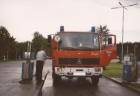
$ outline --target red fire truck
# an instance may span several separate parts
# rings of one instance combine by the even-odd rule
[[[84,78],[89,77],[91,77],[92,83],[92,84],[97,85],[99,81],[99,79],[102,75],[103,69],[103,67],[107,66],[111,60],[112,59],[116,58],[117,45],[116,44],[116,36],[111,34],[102,35],[95,32],[95,27],[92,27],[90,32],[84,32],[68,31],[64,31],[64,26],[61,26],[60,28],[60,32],[56,33],[52,39],[50,34],[48,37],[48,41],[50,44],[52,48],[52,70],[53,84],[55,85],[60,81],[62,76],[68,77],[70,79],[74,77]]]

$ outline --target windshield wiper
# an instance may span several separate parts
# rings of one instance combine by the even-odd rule
[[[76,47],[78,48],[70,47],[63,47],[59,49],[66,50],[75,50],[88,51],[88,50],[91,51],[99,50],[99,48],[95,48],[85,47]]]
[[[78,49],[93,49],[95,48],[85,47],[78,47]]]
[[[80,47],[77,49],[86,50],[98,50],[100,48],[96,48],[84,47]]]
[[[75,50],[75,48],[71,47],[63,47],[59,49],[68,50]]]

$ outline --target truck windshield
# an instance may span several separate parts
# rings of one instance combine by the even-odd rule
[[[62,50],[74,50],[72,51],[76,50],[83,51],[88,51],[99,50],[99,38],[97,34],[87,33],[60,33],[60,36],[61,40],[59,44],[59,49]]]

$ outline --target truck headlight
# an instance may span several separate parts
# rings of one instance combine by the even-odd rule
[[[59,72],[61,70],[58,68],[56,68],[56,71]]]

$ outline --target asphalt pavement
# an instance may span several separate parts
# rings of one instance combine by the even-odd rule
[[[61,78],[63,79],[57,87],[54,87],[52,83],[53,83],[52,77],[52,73],[51,60],[47,60],[43,70],[43,78],[48,71],[49,71],[49,74],[48,74],[41,91],[41,93],[39,96],[140,96],[140,94],[139,94],[132,90],[122,86],[105,78],[101,78],[99,83],[98,86],[93,86],[91,81],[89,77],[85,80],[79,80],[76,78],[69,80],[66,78]],[[0,63],[0,96],[37,96],[40,89],[38,85],[36,85],[34,78],[33,81],[29,84],[20,84],[19,82],[21,79],[21,65],[22,61],[14,61],[12,62],[8,62]]]
[[[0,63],[0,96],[37,96],[38,92],[39,92],[40,88],[41,85],[37,85],[36,82],[35,78],[32,78],[34,79],[30,82],[26,84],[22,84],[18,82],[21,81],[22,64],[23,61],[13,61],[11,62],[4,62]],[[47,72],[47,70],[46,63],[43,70],[43,79],[45,75]],[[35,72],[35,67],[34,69],[34,74]],[[33,61],[34,63],[35,65],[35,61]]]
[[[57,87],[54,87],[53,84],[51,68],[51,61],[49,61],[48,66],[48,70],[50,70],[50,72],[47,77],[47,79],[46,79],[41,92],[40,96],[140,96],[140,94],[135,92],[135,91],[132,90],[122,86],[121,85],[111,81],[110,80],[103,77],[101,78],[100,79],[98,86],[94,86],[90,83],[92,83],[90,79],[90,78],[85,79],[87,80],[79,80],[76,78],[75,78],[71,80],[66,79],[68,78],[61,78],[63,79]]]

